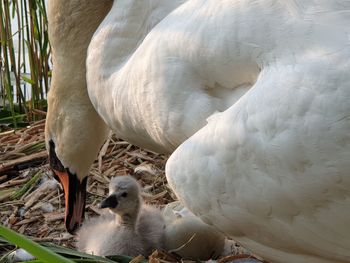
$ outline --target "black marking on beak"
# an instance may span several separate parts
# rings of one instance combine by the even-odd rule
[[[61,162],[57,156],[56,152],[55,151],[55,144],[52,139],[51,141],[50,139],[49,144],[49,161],[50,167],[54,170],[61,172],[66,172],[66,169]]]
[[[113,195],[108,196],[107,198],[103,200],[100,206],[100,208],[114,208],[118,205],[118,201],[116,195],[113,194]]]
[[[84,219],[86,199],[86,194],[87,176],[80,182],[80,181],[75,174],[69,174],[69,185],[68,204],[66,204],[66,212],[65,223],[67,231],[72,234],[80,227]]]

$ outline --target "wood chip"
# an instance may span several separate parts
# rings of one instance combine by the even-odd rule
[[[6,173],[8,171],[12,169],[16,169],[15,166],[19,166],[17,165],[28,163],[28,162],[39,161],[43,162],[47,157],[47,151],[45,150],[40,152],[31,154],[32,155],[22,157],[17,159],[4,162],[5,163],[0,164],[0,175],[2,175]]]
[[[145,261],[145,257],[141,255],[138,256],[132,259],[129,263],[139,263],[143,261],[144,259]]]
[[[26,224],[30,224],[29,223],[37,221],[38,219],[42,217],[41,214],[40,216],[36,216],[29,218],[23,220],[18,222],[14,225],[19,226]]]
[[[163,191],[159,193],[154,195],[146,193],[142,193],[142,195],[147,201],[151,201],[162,198],[163,197],[168,194],[168,191],[164,190],[166,191]]]
[[[46,222],[50,222],[59,220],[63,220],[65,218],[65,214],[64,212],[60,213],[55,212],[51,213],[48,213],[44,214],[45,220]]]

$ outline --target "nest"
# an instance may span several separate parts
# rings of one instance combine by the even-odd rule
[[[49,167],[44,135],[45,119],[23,129],[7,131],[0,134],[0,219],[2,224],[37,241],[45,241],[73,248],[76,240],[73,236],[66,232],[64,221],[64,194],[60,184],[55,180]],[[168,156],[163,155],[142,149],[119,139],[111,134],[101,150],[98,159],[92,166],[88,179],[86,209],[85,216],[90,217],[103,213],[98,207],[100,202],[108,193],[108,186],[111,176],[131,175],[137,179],[144,189],[143,196],[146,203],[162,207],[168,203],[174,201],[176,197],[167,184],[164,169]],[[157,251],[150,257],[150,261],[173,261],[173,256]],[[234,257],[243,258],[245,251],[237,246],[234,250]],[[230,256],[220,260],[224,262],[235,259]]]

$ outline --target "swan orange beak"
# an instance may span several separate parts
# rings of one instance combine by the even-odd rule
[[[55,175],[59,180],[62,185],[64,190],[65,200],[65,225],[68,232],[72,234],[79,228],[84,218],[85,207],[86,197],[86,192],[87,176],[82,180],[79,179],[76,174],[71,173],[68,168],[64,167],[58,158],[55,151],[55,146],[52,140],[49,143],[49,155],[50,165]]]
[[[61,172],[53,169],[54,173],[59,179],[63,187],[65,196],[65,225],[68,232],[72,234],[79,228],[82,223],[84,216],[86,197],[86,188],[87,176],[82,181],[82,182],[78,179],[76,175],[69,172],[70,171]]]

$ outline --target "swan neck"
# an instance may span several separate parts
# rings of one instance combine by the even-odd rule
[[[96,51],[98,54],[100,49],[103,54],[99,54],[101,61],[103,72],[108,74],[109,71],[120,67],[127,61],[129,57],[136,49],[147,33],[147,20],[149,9],[149,1],[145,0],[138,0],[130,1],[123,0],[114,2],[111,10],[101,25],[96,32],[95,36],[90,44],[89,50]]]
[[[109,11],[112,5],[112,1],[89,0],[54,1],[48,1],[49,35],[52,51],[53,70],[50,91],[48,94],[48,111],[46,121],[45,134],[47,143],[51,140],[55,143],[57,156],[64,166],[69,168],[71,172],[76,174],[81,181],[88,173],[89,168],[95,159],[101,146],[108,133],[107,127],[95,110],[88,96],[86,85],[86,60],[88,45],[94,33]]]

